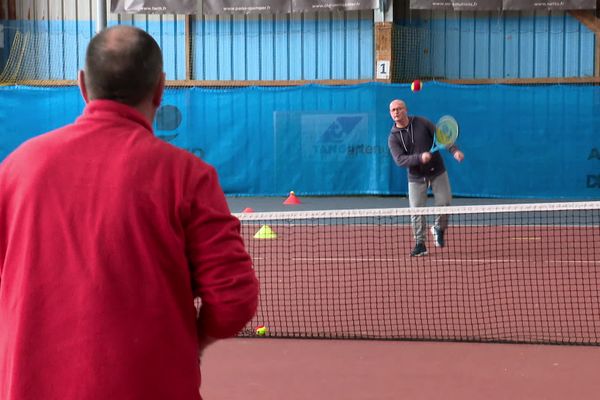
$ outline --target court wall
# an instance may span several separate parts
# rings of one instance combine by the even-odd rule
[[[220,83],[252,81],[257,82],[355,81],[375,79],[376,51],[376,27],[380,10],[333,12],[327,11],[296,14],[186,15],[108,14],[108,25],[124,24],[137,26],[148,31],[157,39],[165,55],[167,79],[191,86],[207,81]],[[596,33],[582,22],[581,12],[556,11],[468,12],[411,10],[404,18],[395,20],[392,38],[392,81],[409,82],[416,78],[427,79],[499,79],[588,78],[597,76]],[[31,80],[72,81],[82,66],[86,46],[96,29],[95,1],[39,0],[0,0],[0,22],[4,27],[4,46],[0,51],[0,68],[7,64],[11,52],[24,52],[16,72]],[[15,40],[17,33],[26,36],[26,42]]]
[[[462,165],[445,156],[455,194],[465,196],[531,198],[598,198],[600,183],[599,107],[597,33],[577,12],[480,12],[412,11],[393,22],[393,81],[409,82],[418,77],[426,83],[420,93],[411,92],[408,84],[373,84],[378,10],[361,11],[207,16],[109,14],[108,25],[133,24],[153,34],[163,50],[169,87],[163,108],[155,124],[157,136],[208,161],[217,168],[226,192],[232,195],[281,195],[293,190],[307,195],[406,194],[406,172],[393,164],[386,147],[390,124],[388,102],[395,98],[406,99],[411,112],[435,120],[446,113],[456,116],[462,128],[459,143],[467,157]],[[96,30],[95,1],[0,0],[3,45],[0,50],[0,154],[2,158],[27,139],[74,120],[83,108],[76,86],[77,71],[83,67],[86,46]],[[497,85],[513,79],[528,79],[533,85]],[[486,85],[463,85],[487,79]]]
[[[204,88],[168,88],[154,125],[156,135],[167,142],[190,151],[216,167],[226,193],[233,195],[285,195],[293,190],[302,195],[356,195],[361,194],[406,195],[406,171],[394,164],[389,154],[387,140],[392,123],[388,110],[389,102],[395,98],[405,99],[411,113],[425,116],[436,122],[443,114],[454,115],[461,125],[458,144],[465,154],[465,161],[459,164],[446,151],[442,153],[449,171],[454,194],[463,196],[523,198],[570,198],[597,199],[600,194],[600,113],[600,87],[591,85],[462,85],[427,82],[421,92],[411,92],[410,85],[372,83],[348,86],[307,85],[290,87]],[[0,157],[4,157],[24,140],[75,120],[84,106],[77,87],[50,88],[7,86],[0,89]]]
[[[163,50],[168,80],[206,81],[257,80],[263,81],[284,80],[367,80],[373,78],[374,62],[374,14],[372,10],[339,12],[314,12],[298,14],[207,15],[182,15],[108,14],[108,25],[124,24],[140,27],[153,35]],[[27,0],[16,4],[15,18],[0,20],[6,29],[5,47],[0,58],[0,68],[7,62],[16,35],[23,35],[27,42],[17,41],[12,53],[24,53],[17,73],[27,80],[75,80],[78,69],[82,68],[87,44],[96,30],[96,12],[93,1],[76,2],[66,1]]]

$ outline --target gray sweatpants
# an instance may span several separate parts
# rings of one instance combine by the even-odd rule
[[[431,187],[436,207],[446,206],[450,205],[452,198],[449,180],[447,171],[430,180],[424,180],[420,182],[408,182],[408,194],[410,207],[422,207],[426,206],[427,200],[427,190],[430,185]],[[416,242],[424,242],[426,238],[427,221],[425,216],[416,215],[418,216],[411,216],[411,223],[414,237]],[[437,229],[445,230],[448,225],[448,215],[436,215],[434,225]]]

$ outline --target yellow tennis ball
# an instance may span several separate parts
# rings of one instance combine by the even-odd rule
[[[268,329],[263,325],[256,327],[256,334],[259,336],[265,336],[268,331]]]

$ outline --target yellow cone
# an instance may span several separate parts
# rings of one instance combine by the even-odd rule
[[[273,239],[277,238],[277,234],[267,225],[263,225],[256,233],[254,236],[255,239]]]

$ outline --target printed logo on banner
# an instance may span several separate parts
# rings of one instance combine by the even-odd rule
[[[292,0],[292,9],[295,13],[299,12],[318,11],[343,10],[347,11],[354,10],[379,9],[379,0]]]
[[[269,13],[291,13],[291,0],[203,0],[203,13],[208,15],[231,14]]]
[[[157,111],[154,121],[154,127],[156,136],[160,139],[173,144],[177,145],[179,135],[178,129],[182,123],[183,115],[181,111],[177,106],[168,104],[163,104]],[[206,153],[203,148],[194,146],[192,147],[187,147],[179,146],[185,149],[198,157],[198,158],[205,159]]]
[[[409,5],[410,9],[439,9],[460,11],[489,10],[565,10],[583,10],[596,8],[596,0],[499,0],[410,0]]]
[[[502,0],[463,0],[465,1],[457,0],[410,0],[410,9],[438,9],[462,11],[475,10],[502,10]]]
[[[535,1],[527,0],[503,0],[503,9],[506,10],[576,10],[580,9],[583,10],[592,10],[596,8],[596,0],[533,0]]]
[[[111,13],[137,13],[160,14],[168,13],[181,14],[197,14],[199,5],[197,0],[111,0]]]
[[[385,149],[370,143],[370,136],[368,130],[368,114],[303,114],[301,118],[302,152],[304,160],[319,161],[342,161],[359,156],[370,156],[383,153]]]

